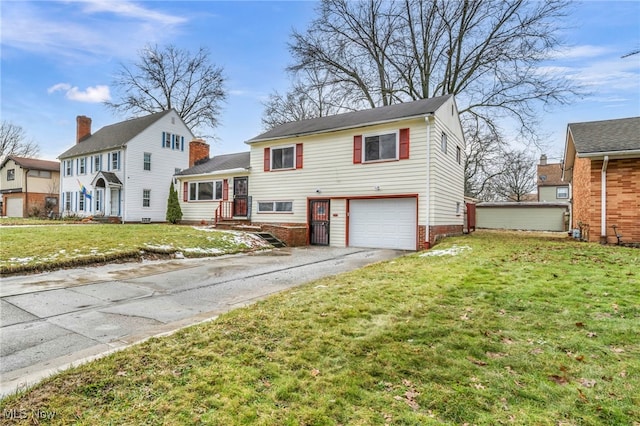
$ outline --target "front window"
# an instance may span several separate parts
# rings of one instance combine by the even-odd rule
[[[372,161],[393,160],[397,159],[397,133],[390,133],[388,134],[365,136],[364,139],[364,161],[367,162]]]
[[[222,181],[210,181],[206,182],[191,182],[189,185],[189,201],[207,201],[218,200],[222,199],[223,195],[223,185]]]
[[[79,200],[78,205],[79,211],[84,211],[85,209],[85,195],[83,192],[79,192]]]
[[[292,201],[259,201],[258,204],[258,213],[278,213],[282,212],[291,213],[292,211]]]
[[[150,207],[150,194],[151,190],[149,189],[144,189],[143,192],[143,207]]]
[[[15,169],[8,169],[7,172],[7,181],[11,181],[15,180]]]
[[[50,171],[40,170],[29,170],[28,175],[30,177],[36,177],[50,179],[51,177],[51,173]]]
[[[72,193],[70,192],[65,192],[64,195],[65,207],[65,211],[71,211],[72,209]]]
[[[119,170],[120,166],[120,152],[118,151],[111,153],[111,169],[114,170]]]
[[[144,170],[149,171],[151,170],[151,153],[144,153],[144,155],[143,166]]]
[[[93,157],[94,165],[94,171],[97,172],[101,170],[101,155],[96,155]]]
[[[558,187],[556,190],[556,198],[561,199],[568,199],[569,197],[569,188],[567,187]]]
[[[86,158],[80,158],[79,161],[79,168],[78,173],[81,174],[85,174],[86,172]]]
[[[289,146],[290,147],[274,148],[272,149],[271,158],[271,170],[284,169],[293,169],[295,166],[295,147]]]

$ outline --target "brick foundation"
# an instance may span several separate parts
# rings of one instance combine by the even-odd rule
[[[438,225],[436,226],[431,226],[429,229],[429,238],[428,242],[431,247],[436,244],[440,240],[446,237],[451,236],[463,235],[463,225]]]
[[[309,244],[308,235],[308,226],[305,224],[295,224],[297,223],[287,224],[259,223],[252,222],[252,225],[259,225],[264,232],[269,232],[289,246],[293,247],[300,246],[305,246]]]

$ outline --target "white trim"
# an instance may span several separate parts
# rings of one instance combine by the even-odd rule
[[[394,161],[399,160],[399,128],[394,131],[380,131],[366,134],[362,134],[362,142],[361,163],[372,163],[390,161]],[[395,134],[395,158],[382,158],[375,160],[366,160],[366,138],[380,136]]]
[[[631,158],[635,157],[640,156],[640,149],[630,149],[632,150],[609,151],[595,152],[581,153],[577,152],[577,157],[580,158],[607,157],[624,158],[628,157]]]
[[[297,165],[297,159],[296,144],[292,144],[288,145],[284,145],[274,146],[270,147],[270,171],[293,170],[295,170]],[[273,168],[274,155],[274,150],[279,150],[286,149],[290,147],[293,151],[293,166],[291,167]]]

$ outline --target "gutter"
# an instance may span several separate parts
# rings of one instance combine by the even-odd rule
[[[632,149],[628,150],[612,151],[590,152],[582,153],[577,153],[577,157],[580,158],[607,157],[609,156],[618,158],[627,156],[631,157],[640,156],[640,149]]]
[[[225,175],[230,174],[245,173],[249,172],[250,168],[236,168],[234,169],[230,169],[210,172],[206,172],[197,174],[195,174],[173,175],[180,180],[188,178],[193,178],[211,176]]]
[[[609,158],[608,155],[605,155],[601,172],[601,233],[600,242],[605,245],[607,241],[606,224],[606,214],[607,210],[606,205],[606,175]]]

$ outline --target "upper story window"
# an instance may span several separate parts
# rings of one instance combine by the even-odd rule
[[[223,198],[223,181],[204,181],[202,182],[189,182],[189,194],[188,201],[204,201],[219,200]]]
[[[102,163],[101,160],[101,156],[99,153],[98,155],[94,155],[93,159],[94,167],[94,171],[96,172],[101,171],[101,167]]]
[[[36,177],[50,179],[51,177],[51,171],[43,170],[29,170],[28,175],[30,177]]]
[[[462,158],[461,148],[458,146],[456,146],[456,160],[458,164],[461,164]]]
[[[303,144],[300,143],[295,145],[281,146],[270,148],[268,147],[264,148],[264,171],[277,170],[284,170],[301,169],[303,166]]]
[[[567,187],[560,187],[556,188],[556,198],[561,199],[568,199],[569,197],[569,188]]]
[[[7,181],[11,181],[15,180],[15,169],[7,169]]]
[[[120,153],[119,151],[115,151],[111,153],[111,162],[110,167],[111,165],[111,170],[119,170],[120,168]]]
[[[387,160],[393,160],[397,159],[398,150],[397,137],[397,132],[378,135],[364,136],[364,162]]]
[[[169,148],[175,150],[184,151],[184,137],[177,134],[173,134],[169,132],[162,132],[162,138],[161,142],[162,142],[161,146],[164,148]]]
[[[446,133],[442,133],[441,136],[441,151],[445,154],[447,154],[447,135]]]
[[[143,164],[143,169],[147,171],[150,171],[151,169],[151,153],[144,153]]]
[[[72,176],[72,167],[73,161],[71,160],[65,160],[64,163],[64,176]]]
[[[295,146],[287,146],[289,147],[276,148],[272,148],[271,163],[271,170],[286,169],[293,169],[295,164],[294,165],[295,154],[294,156]]]
[[[79,159],[78,172],[80,174],[86,174],[86,158],[84,157]]]

